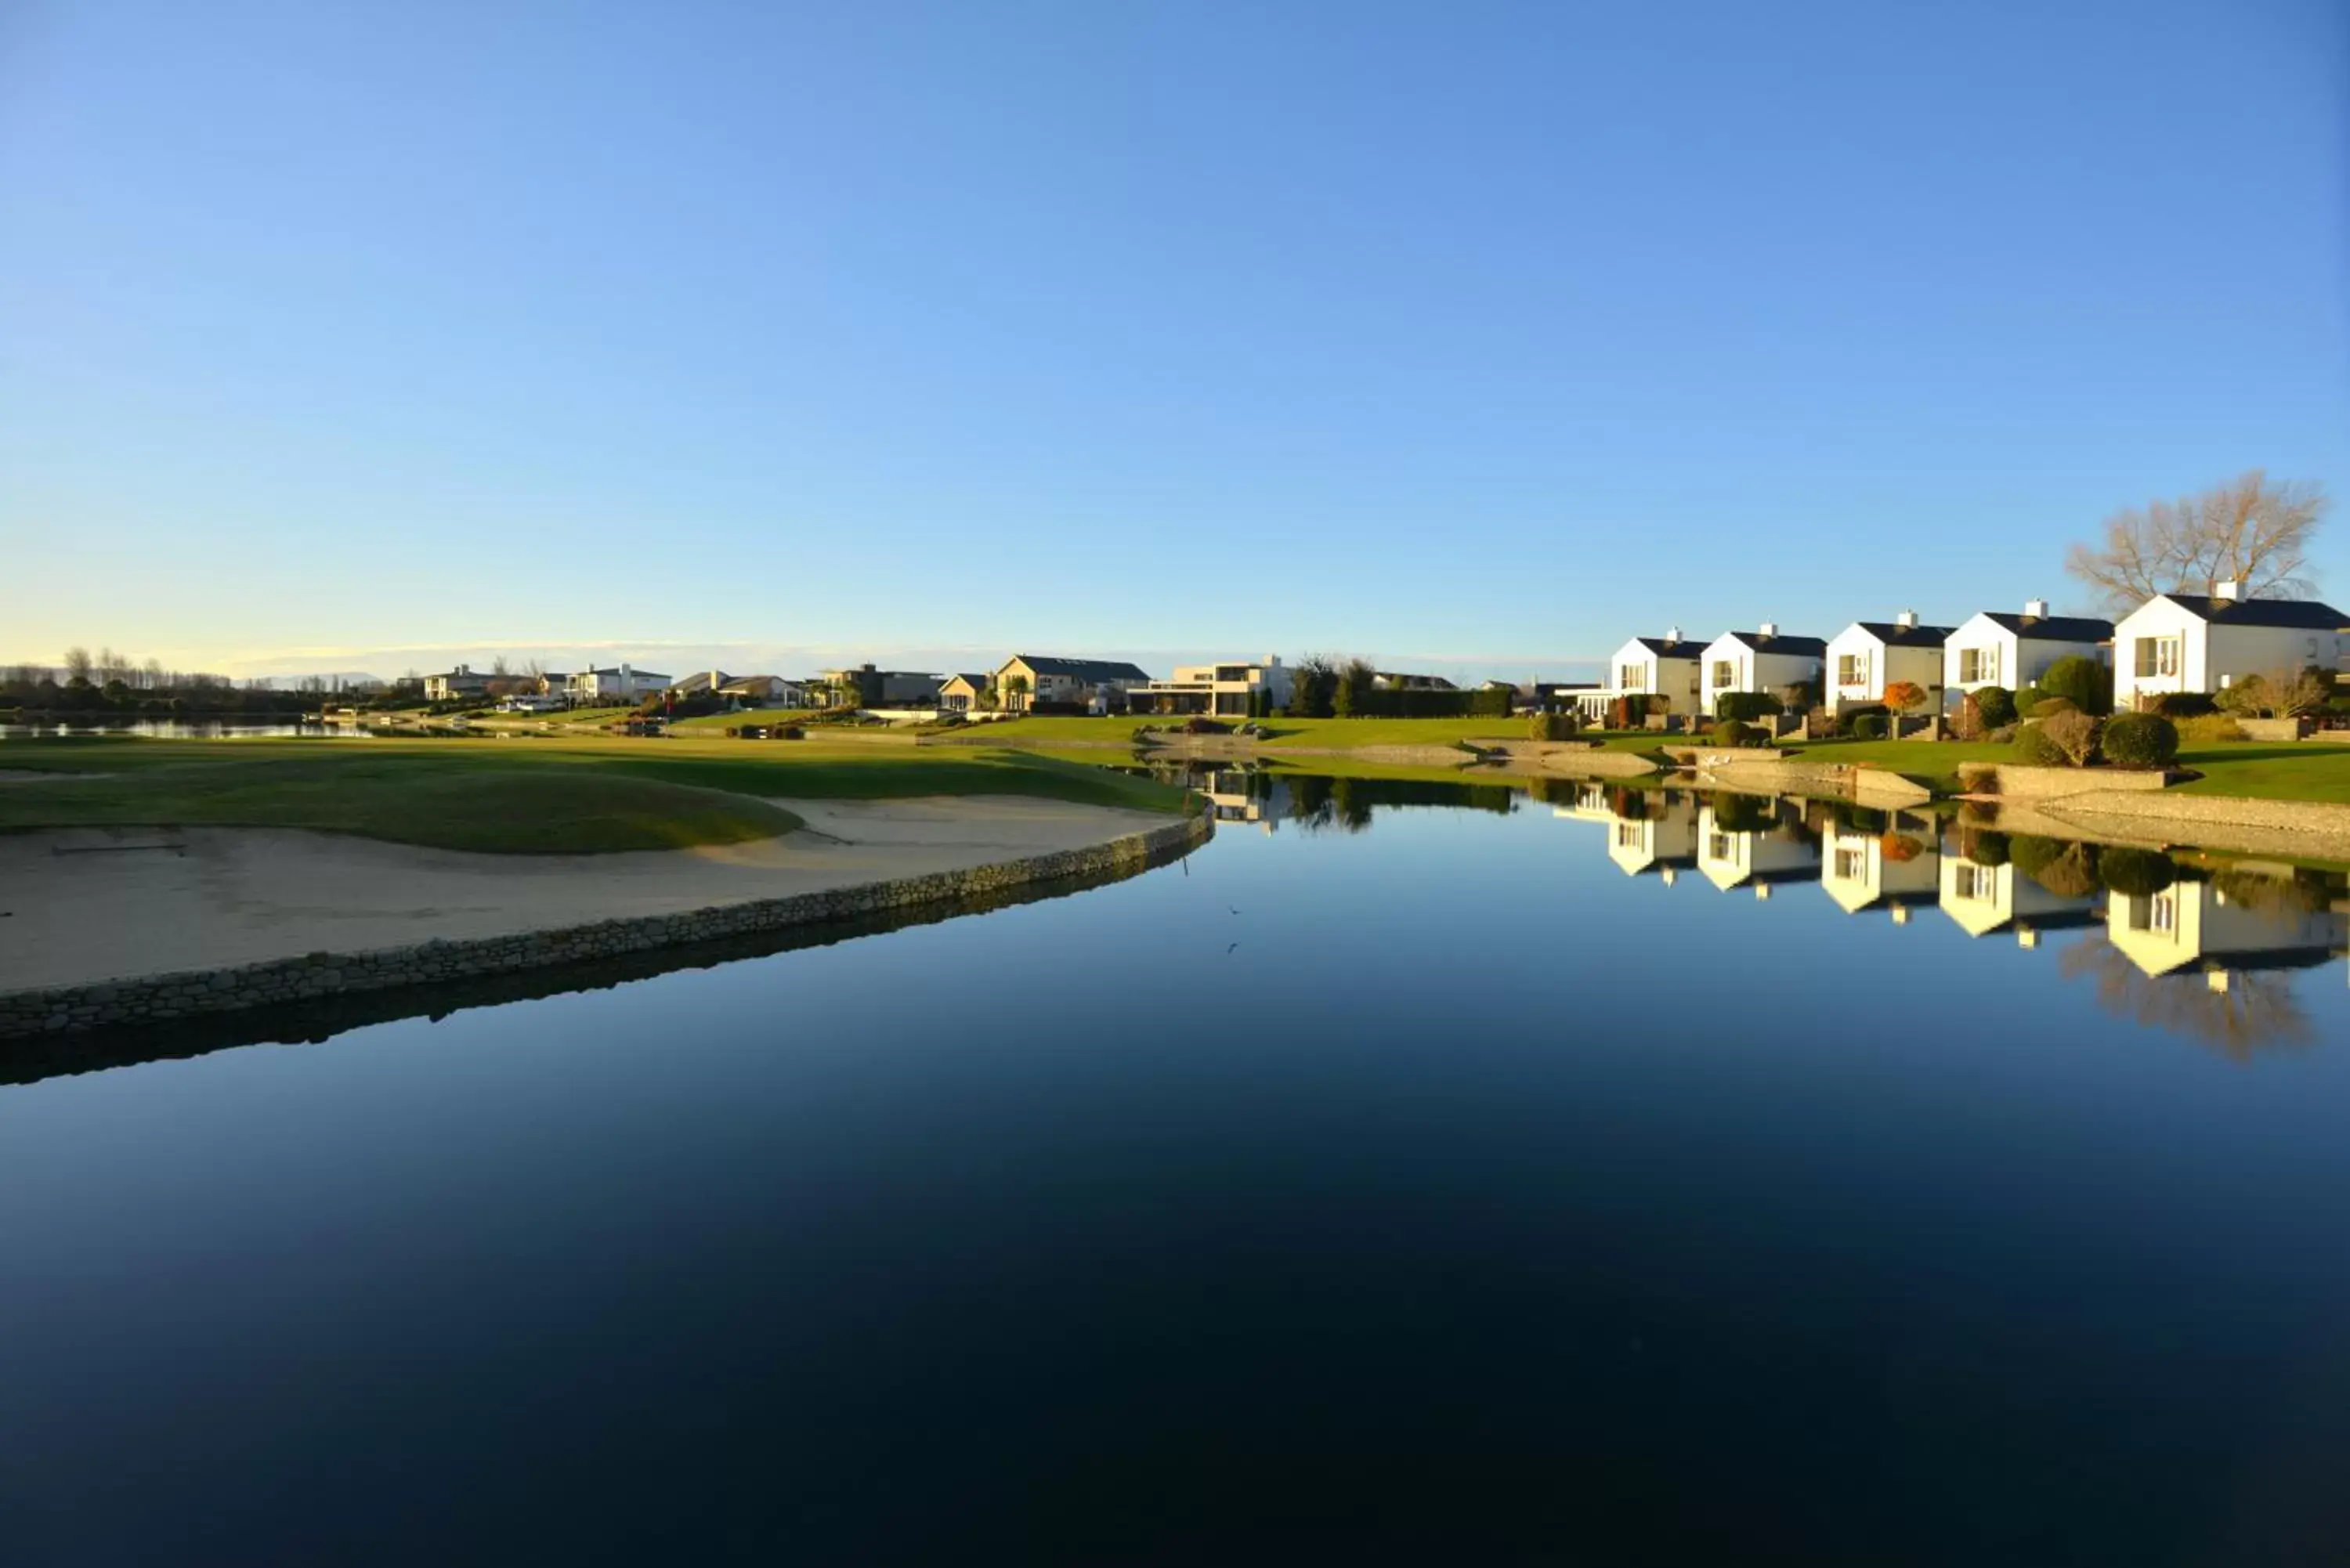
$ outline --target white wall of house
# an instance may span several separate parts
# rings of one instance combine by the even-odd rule
[[[2116,623],[2115,644],[2115,706],[2124,711],[2137,706],[2140,697],[2183,691],[2210,691],[2218,689],[2210,669],[2207,636],[2211,628],[2206,620],[2165,597],[2157,596]]]
[[[2104,663],[2107,650],[2095,641],[2074,641],[2020,635],[1981,613],[1960,627],[1944,647],[1942,680],[1949,701],[1955,704],[1964,693],[1993,685],[2012,691],[2036,684],[2053,664],[2064,658],[2083,657]]]
[[[1817,868],[1817,850],[1809,844],[1793,840],[1771,831],[1727,831],[1720,826],[1711,802],[1700,805],[1698,815],[1696,852],[1700,870],[1721,889],[1727,892],[1758,875]],[[1758,896],[1768,897],[1768,884],[1759,884]]]
[[[1755,650],[1735,634],[1723,634],[1706,648],[1701,668],[1700,714],[1712,715],[1718,697],[1726,691],[1774,692],[1783,687],[1809,682],[1820,674],[1823,663],[1818,657]]]
[[[1687,716],[1698,711],[1700,685],[1700,661],[1695,658],[1663,657],[1635,637],[1615,651],[1596,701],[1602,712],[1615,696],[1638,694],[1663,696],[1669,704],[1666,711]]]
[[[1931,835],[1925,830],[1908,829],[1902,835],[1921,844],[1920,852],[1906,861],[1886,857],[1883,835],[1838,828],[1831,831],[1822,847],[1822,887],[1847,914],[1860,911],[1884,897],[1937,892],[1940,877],[1939,852],[1931,847]]]
[[[1627,875],[1639,875],[1661,859],[1683,859],[1695,855],[1697,827],[1695,815],[1682,810],[1666,810],[1664,815],[1633,819],[1607,812],[1609,859]]]
[[[1825,705],[1831,714],[1840,711],[1844,706],[1881,701],[1887,684],[1908,680],[1927,694],[1929,710],[1938,701],[1943,682],[1944,649],[1887,644],[1857,622],[1829,640],[1825,662]]]
[[[2167,974],[2195,963],[2224,968],[2230,956],[2288,949],[2334,949],[2344,941],[2345,916],[2326,910],[2285,912],[2251,909],[2230,901],[2216,883],[2180,882],[2152,895],[2111,894],[2107,907],[2107,938],[2135,964],[2148,975]]]

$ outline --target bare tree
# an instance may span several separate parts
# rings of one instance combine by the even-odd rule
[[[161,689],[165,683],[163,670],[159,659],[151,657],[146,660],[142,672],[141,685],[147,690],[152,691]]]
[[[2210,594],[2220,582],[2234,580],[2242,597],[2303,598],[2315,592],[2315,577],[2307,555],[2332,504],[2322,484],[2304,481],[2269,482],[2263,470],[2255,469],[2197,495],[2116,512],[2105,522],[2101,545],[2074,544],[2067,554],[2066,570],[2099,594],[2107,607],[2123,612],[2158,593],[2174,591]]]
[[[68,680],[79,680],[86,683],[89,680],[93,666],[92,657],[86,648],[77,646],[65,651],[64,660]]]

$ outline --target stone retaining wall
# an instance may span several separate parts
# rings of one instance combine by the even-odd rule
[[[1033,882],[1137,871],[1188,851],[1213,835],[1212,818],[1201,813],[1099,845],[985,866],[669,914],[613,919],[563,929],[342,954],[317,952],[306,957],[81,985],[0,993],[0,1040],[87,1032],[553,966],[576,965],[660,949],[686,947],[790,927],[853,919],[934,902],[972,898]]]
[[[1690,758],[1701,783],[1718,783],[1733,789],[1751,792],[1832,797],[1875,805],[1896,807],[1922,804],[1933,798],[1929,790],[1889,770],[1843,763],[1822,763],[1765,760],[1753,749],[1692,753]]]
[[[2162,772],[2099,768],[2042,767],[1988,763],[1964,763],[1959,769],[1961,784],[1972,791],[2022,800],[2043,800],[2078,794],[2130,792],[2158,792],[2167,787],[2171,776]]]
[[[2232,848],[2298,858],[2350,859],[2350,805],[2180,794],[2176,791],[2158,794],[2110,792],[2077,794],[2045,802],[2039,808],[2052,818],[2088,829],[2213,848]]]

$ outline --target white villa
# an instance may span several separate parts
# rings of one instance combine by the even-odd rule
[[[2095,925],[2104,918],[2095,896],[2069,896],[2054,893],[2009,863],[1984,864],[1954,853],[1941,858],[1939,900],[1941,910],[1971,937],[1978,938],[2012,927],[2022,948],[2036,948],[2040,931]]]
[[[1820,639],[1782,634],[1775,622],[1763,622],[1756,631],[1725,631],[1703,649],[1700,714],[1712,716],[1720,695],[1730,691],[1773,693],[1787,686],[1807,683],[1820,676],[1827,645]]]
[[[1943,648],[1941,682],[1947,701],[1957,703],[1966,693],[1989,686],[2014,690],[2036,684],[2050,666],[2061,659],[2076,656],[2105,661],[2116,631],[2112,623],[2096,618],[2051,617],[2046,599],[2027,600],[2021,615],[1984,610],[1952,631]]]
[[[2111,893],[2107,907],[2107,939],[2143,972],[2156,977],[2199,965],[2214,990],[2225,990],[2230,971],[2308,967],[2327,961],[2343,950],[2346,916],[2327,909],[2284,911],[2252,908],[2232,901],[2216,882],[2183,880],[2151,895]]]
[[[1170,678],[1128,688],[1126,694],[1129,710],[1136,713],[1243,717],[1249,714],[1252,694],[1263,692],[1271,708],[1287,704],[1293,692],[1293,674],[1277,655],[1267,655],[1264,659],[1175,667]]]
[[[1683,638],[1677,625],[1661,638],[1634,637],[1613,653],[1607,679],[1596,688],[1576,691],[1573,700],[1582,720],[1594,724],[1605,722],[1611,706],[1619,697],[1657,696],[1667,700],[1666,712],[1689,717],[1700,716],[1700,699],[1704,646]]]
[[[614,668],[584,670],[570,676],[568,693],[574,703],[633,702],[668,689],[671,680],[669,675],[639,670],[625,663]]]
[[[1898,813],[1891,832],[1878,833],[1838,826],[1831,828],[1823,846],[1821,885],[1829,897],[1849,915],[1882,905],[1890,908],[1896,923],[1907,923],[1910,909],[1937,903],[1939,899],[1940,861],[1935,828],[1907,826]]]
[[[1847,705],[1880,702],[1888,685],[1908,681],[1927,695],[1929,707],[1939,707],[1943,687],[1945,644],[1954,628],[1919,625],[1916,612],[1904,610],[1890,622],[1855,622],[1828,642],[1825,652],[1825,707],[1833,715]]]
[[[2156,595],[2115,627],[2115,707],[2125,712],[2158,695],[2174,692],[2216,692],[2250,676],[2290,678],[2309,665],[2340,669],[2350,618],[2329,605],[2314,601],[2239,598],[2235,583],[2222,582],[2210,597],[2176,593]]]

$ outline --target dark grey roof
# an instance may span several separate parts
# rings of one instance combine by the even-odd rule
[[[1898,623],[1856,622],[1861,628],[1875,637],[1884,645],[1919,648],[1940,648],[1954,631],[1954,628],[1924,626],[1904,626]]]
[[[2110,639],[2115,633],[2112,621],[2091,618],[2069,617],[2032,617],[2015,613],[1984,612],[1986,618],[2022,638],[2050,641],[2095,643]]]
[[[943,684],[949,684],[957,680],[968,682],[974,690],[984,689],[993,680],[991,673],[958,672],[947,678]]]
[[[1642,647],[1661,657],[1693,659],[1702,656],[1705,644],[1686,639],[1673,641],[1659,638],[1640,637],[1633,639]]]
[[[1013,659],[1025,664],[1039,674],[1052,674],[1084,681],[1133,680],[1147,681],[1151,678],[1137,666],[1128,662],[1014,654]]]
[[[1738,639],[1757,651],[1785,654],[1802,657],[1825,657],[1826,646],[1825,640],[1816,638],[1779,634],[1766,639],[1755,631],[1731,631],[1722,635]]]
[[[2164,596],[2200,618],[2215,622],[2333,631],[2350,627],[2350,616],[2321,601],[2254,598],[2230,601],[2205,596],[2172,593]]]

